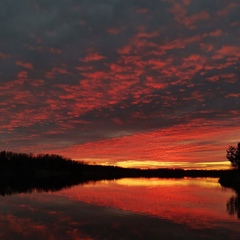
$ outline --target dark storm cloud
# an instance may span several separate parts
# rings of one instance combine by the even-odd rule
[[[124,1],[120,0],[90,1],[85,0],[56,1],[28,0],[24,1],[4,0],[0,2],[0,55],[1,61],[0,82],[0,104],[1,144],[6,149],[23,149],[27,151],[32,147],[34,151],[62,148],[93,141],[131,135],[135,133],[152,131],[189,123],[196,121],[218,121],[222,128],[232,125],[238,128],[240,87],[239,74],[240,44],[239,19],[240,6],[239,2],[188,0],[177,1],[173,0],[152,1],[138,0]]]

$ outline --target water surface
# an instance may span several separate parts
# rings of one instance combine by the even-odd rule
[[[56,192],[41,192],[24,193],[1,197],[0,206],[0,239],[25,239],[43,239],[58,240],[67,239],[71,240],[88,239],[239,239],[240,229],[240,222],[237,217],[238,201],[236,193],[230,189],[223,189],[218,183],[218,179],[147,179],[142,178],[138,179],[123,179],[112,181],[102,181],[79,185]]]

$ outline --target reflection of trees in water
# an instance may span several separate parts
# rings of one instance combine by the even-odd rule
[[[236,192],[236,196],[232,196],[227,202],[226,207],[227,207],[227,211],[230,215],[234,215],[235,215],[235,213],[240,221],[240,199],[239,194],[240,196],[239,192]]]
[[[16,178],[8,179],[1,179],[0,177],[0,196],[10,195],[14,194],[23,193],[31,193],[35,191],[40,192],[53,192],[68,188],[75,185],[82,184],[86,183],[87,181],[82,180],[78,179],[70,178],[63,179],[65,178],[58,178],[36,179],[20,179]]]
[[[240,221],[240,173],[240,169],[236,170],[231,170],[228,172],[226,172],[220,177],[219,182],[222,187],[232,189],[235,193],[235,195],[233,196],[227,201],[226,206],[226,211],[227,211],[229,215],[237,215],[237,216]]]

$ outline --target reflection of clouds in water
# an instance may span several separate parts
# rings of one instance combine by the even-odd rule
[[[230,190],[222,191],[217,179],[212,179],[208,178],[204,179],[159,179],[155,178],[147,179],[143,178],[131,179],[127,178],[113,181],[102,181],[82,186],[75,186],[70,189],[64,190],[56,194],[65,195],[74,201],[78,201],[105,207],[110,207],[137,214],[144,214],[153,216],[180,224],[186,224],[192,227],[200,228],[212,226],[217,224],[220,225],[222,221],[228,221],[229,219],[225,211],[225,207],[226,198],[228,198]]]
[[[23,240],[28,240],[32,239],[36,240],[49,239],[55,240],[76,239],[147,239],[145,238],[154,239],[206,239],[206,237],[213,239],[220,234],[227,239],[231,235],[231,239],[235,239],[239,232],[223,228],[212,228],[210,234],[206,228],[198,229],[191,228],[185,224],[174,223],[174,222],[145,214],[138,214],[107,207],[103,207],[85,203],[78,201],[66,200],[62,201],[62,196],[57,196],[53,194],[36,194],[34,198],[29,198],[31,194],[26,195],[11,197],[0,203],[0,224],[1,230],[0,235],[1,239],[10,240],[14,239]],[[30,206],[19,209],[18,204],[22,206]],[[8,209],[1,212],[7,205]],[[45,196],[47,201],[41,201]]]
[[[0,224],[1,230],[0,235],[1,239],[9,240],[15,239],[22,240],[41,239],[63,240],[68,239],[72,240],[79,239],[145,239],[146,236],[152,239],[157,239],[161,236],[180,236],[186,232],[194,237],[194,233],[184,225],[177,224],[151,216],[122,211],[118,209],[97,206],[76,201],[65,201],[63,205],[62,197],[53,195],[47,197],[48,201],[41,201],[41,196],[39,201],[37,194],[34,198],[29,198],[28,194],[22,197],[16,196],[7,199],[11,201],[4,201],[0,203],[1,209],[6,205],[8,209],[0,215]],[[30,207],[19,208],[18,204]],[[35,210],[30,212],[30,209]],[[170,230],[174,230],[172,233]]]
[[[171,180],[162,180],[164,182],[188,182],[188,184],[182,186],[178,184],[174,186],[170,184],[165,186],[148,184],[144,185],[140,184],[144,179],[136,179],[136,184],[132,183],[132,186],[120,185],[118,181],[104,181],[82,186],[77,186],[57,192],[51,193],[42,193],[22,194],[2,197],[0,203],[0,227],[2,230],[0,233],[0,239],[8,240],[16,239],[20,240],[41,239],[61,240],[66,239],[147,239],[187,239],[198,239],[200,233],[203,239],[215,239],[222,235],[226,240],[230,236],[239,236],[240,230],[237,226],[238,222],[231,219],[229,225],[229,220],[227,215],[224,211],[224,206],[226,195],[229,196],[229,192],[223,192],[215,188],[208,188],[196,183],[197,179]],[[161,183],[160,179],[153,179],[153,183]],[[131,181],[127,179],[128,184]],[[206,181],[202,179],[198,181]],[[238,239],[234,237],[230,239]],[[220,206],[223,211],[220,211]]]

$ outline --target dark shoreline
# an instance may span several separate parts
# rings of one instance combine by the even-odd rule
[[[44,154],[38,155],[1,151],[0,154],[0,195],[12,194],[21,192],[42,191],[57,191],[64,188],[79,184],[83,184],[90,181],[107,180],[111,180],[123,178],[182,178],[186,177],[195,178],[207,178],[205,177],[219,178],[219,181],[222,186],[231,187],[233,183],[230,184],[226,179],[236,179],[239,174],[239,172],[235,170],[190,170],[165,168],[153,169],[124,168],[113,166],[92,165],[67,159],[57,155]]]
[[[0,175],[0,195],[4,196],[19,193],[29,193],[34,191],[41,192],[56,191],[76,185],[81,184],[85,184],[89,182],[94,182],[102,180],[112,180],[124,178],[160,178],[165,179],[167,178],[182,179],[186,177],[193,178],[204,178],[208,177],[215,178],[223,178],[231,175],[236,173],[232,170],[194,170],[172,169],[155,169],[153,170],[149,169],[145,170],[137,169],[131,169],[107,166],[89,165],[83,165],[80,172],[75,170],[73,171],[62,172],[40,171],[36,171],[34,175],[24,175],[20,173],[15,175],[11,174],[5,175]],[[224,187],[230,187],[229,185]],[[220,183],[221,185],[225,184]]]
[[[176,169],[168,168],[148,169],[126,168],[117,167],[111,166],[89,165],[85,165],[82,170],[81,175],[84,179],[95,180],[111,179],[126,178],[134,178],[138,177],[149,178],[179,178],[190,177],[192,178],[205,177],[219,178],[230,175],[236,170],[193,170]]]
[[[227,188],[231,188],[237,192],[240,193],[240,172],[239,170],[237,171],[238,170],[234,171],[228,172],[220,177],[219,182],[221,185],[222,186]]]

